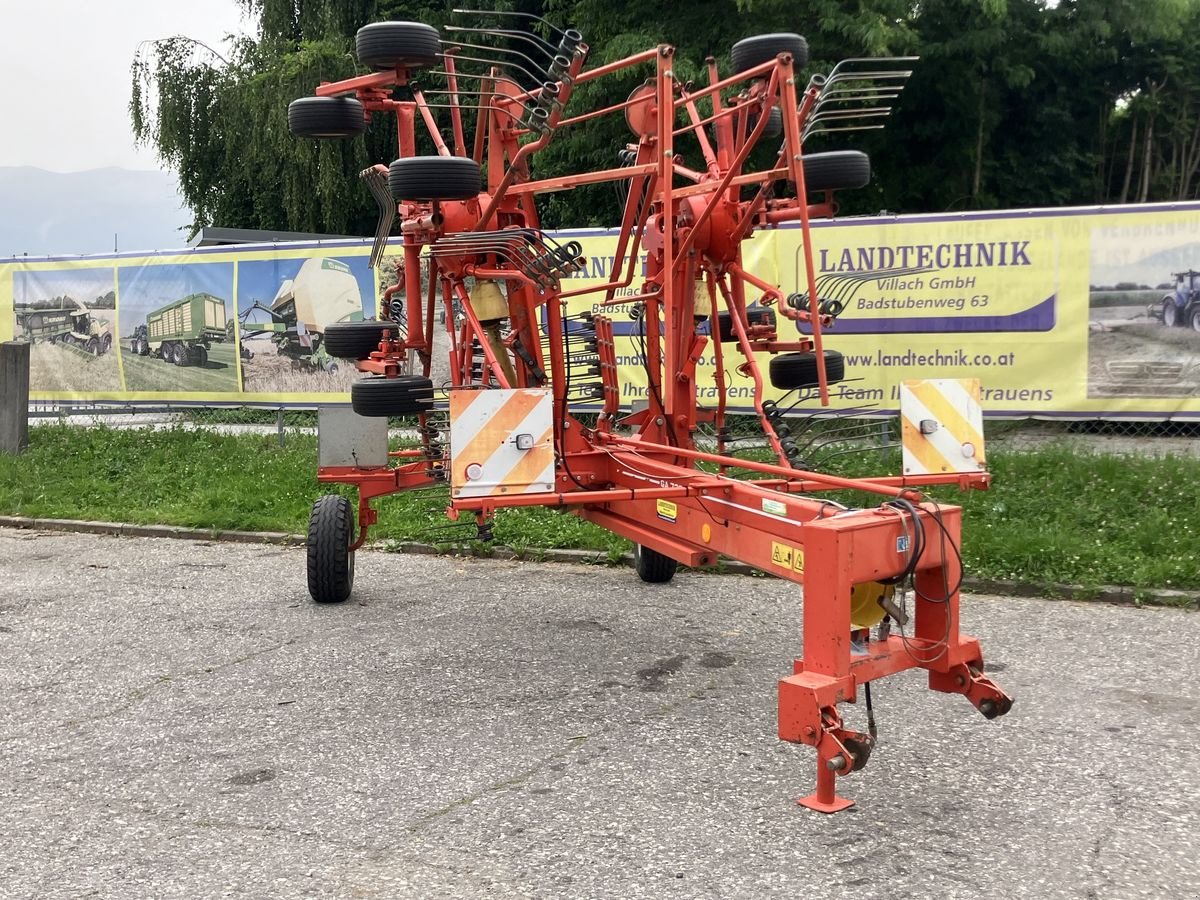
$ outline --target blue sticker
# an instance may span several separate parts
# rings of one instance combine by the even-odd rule
[[[896,551],[899,553],[903,553],[909,551],[909,538],[906,534],[901,536],[896,539]]]

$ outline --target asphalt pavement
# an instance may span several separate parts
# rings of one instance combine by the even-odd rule
[[[986,722],[963,697],[930,693],[916,671],[878,682],[874,695],[881,740],[866,769],[838,781],[857,806],[829,817],[796,806],[793,799],[812,790],[814,752],[775,738],[776,682],[799,652],[801,601],[795,585],[759,578],[681,573],[669,586],[642,585],[628,569],[359,553],[355,596],[340,607],[317,607],[306,597],[303,548],[0,530],[0,898],[412,897],[681,898],[1153,898],[1200,896],[1200,775],[1194,735],[1200,720],[1200,620],[1195,613],[977,595],[964,597],[964,629],[982,639],[989,671],[1017,700],[1008,717]],[[861,726],[861,709],[846,708],[849,723]]]

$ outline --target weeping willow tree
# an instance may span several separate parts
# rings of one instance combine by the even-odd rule
[[[382,0],[238,0],[245,13],[257,23],[257,35],[232,40],[226,54],[181,35],[141,43],[133,61],[130,115],[136,140],[154,147],[165,165],[178,173],[182,195],[194,214],[193,231],[207,225],[371,235],[377,211],[367,192],[356,189],[355,176],[365,165],[394,157],[394,130],[379,116],[363,138],[343,141],[299,141],[287,131],[287,106],[292,99],[310,95],[318,83],[359,75],[352,52],[354,31],[369,21],[393,18],[433,19],[445,15],[446,4],[399,3]]]

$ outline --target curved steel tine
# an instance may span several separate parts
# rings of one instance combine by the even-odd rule
[[[509,17],[524,18],[536,21],[551,29],[561,37],[568,37],[568,31],[559,28],[552,23],[543,18],[531,13],[517,11],[499,10],[479,10],[455,8],[451,11],[456,14],[479,15],[498,17]]]
[[[502,68],[516,68],[529,76],[540,85],[543,81],[554,80],[547,77],[541,77],[518,64],[490,58],[474,57],[456,53],[453,57],[457,60],[465,60],[483,63]],[[525,90],[516,80],[509,76],[508,80]],[[450,42],[443,42],[450,46],[461,46]],[[476,76],[480,77],[491,77],[495,78],[500,76]],[[484,48],[489,50],[495,48]],[[457,73],[461,77],[462,73]],[[445,74],[440,72],[437,74]]]
[[[557,48],[531,33],[514,29],[492,29],[474,28],[462,26],[446,25],[443,29],[448,32],[480,33],[488,35],[520,39],[532,44],[545,53],[551,61],[556,54]]]
[[[506,53],[518,56],[527,61],[534,66],[536,71],[543,76],[542,81],[554,81],[549,72],[541,67],[529,56],[518,51],[505,48],[499,48],[465,42],[451,41],[439,41],[442,45],[456,47],[463,47],[500,53]],[[455,58],[471,59],[469,57],[465,57],[455,54]]]
[[[528,106],[515,98],[507,95],[498,94],[494,91],[489,92],[477,91],[469,91],[460,89],[456,91],[444,90],[425,90],[423,93],[427,96],[450,96],[454,95],[477,96],[497,96],[506,97],[512,105],[520,107],[527,113],[531,112],[535,107]],[[489,104],[488,108],[498,108]],[[474,109],[478,107],[468,107]]]

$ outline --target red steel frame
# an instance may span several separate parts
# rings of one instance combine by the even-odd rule
[[[985,676],[979,643],[959,632],[959,546],[960,509],[926,502],[919,489],[944,482],[986,489],[988,474],[850,479],[792,468],[763,412],[764,381],[754,351],[816,350],[820,400],[828,404],[821,318],[788,307],[780,290],[744,270],[740,246],[757,226],[799,220],[803,239],[808,297],[817,298],[809,221],[834,212],[828,197],[812,201],[804,188],[801,130],[819,94],[817,85],[798,90],[793,60],[788,53],[724,80],[710,59],[707,87],[680,84],[672,69],[674,48],[664,45],[606,65],[585,70],[586,44],[574,52],[542,129],[526,128],[521,112],[538,104],[542,89],[523,91],[496,69],[481,82],[473,144],[468,147],[453,51],[446,52],[450,144],[440,136],[433,110],[420,90],[412,87],[410,100],[392,100],[392,87],[410,84],[407,70],[384,71],[318,87],[318,96],[357,95],[369,111],[396,114],[399,156],[415,156],[419,117],[439,155],[472,156],[483,165],[489,187],[472,200],[399,203],[404,256],[399,272],[408,322],[358,367],[366,372],[396,376],[413,353],[429,375],[435,300],[446,303],[453,387],[472,385],[472,341],[477,338],[486,377],[501,387],[534,386],[536,369],[547,371],[555,402],[556,489],[548,493],[451,500],[451,517],[470,512],[482,525],[502,506],[559,506],[689,566],[712,565],[723,554],[804,586],[803,656],[779,685],[779,737],[817,748],[817,789],[799,803],[829,813],[851,804],[835,794],[835,779],[863,766],[874,739],[844,726],[837,705],[856,701],[860,685],[911,668],[926,669],[932,690],[963,694],[989,717],[1006,712],[1012,702]],[[548,289],[496,257],[442,255],[424,262],[421,250],[446,234],[539,227],[534,195],[602,181],[630,183],[610,282],[576,290]],[[647,409],[621,420],[612,324],[604,315],[593,319],[604,391],[598,425],[588,429],[568,411],[562,300],[587,294],[601,295],[603,305],[624,304],[643,248],[649,263],[636,299],[644,303],[649,400]],[[691,436],[700,421],[724,424],[724,396],[713,411],[696,405],[696,366],[710,338],[696,331],[697,316],[715,318],[722,304],[731,314],[741,369],[755,382],[755,406],[779,463],[759,463],[698,451]],[[912,634],[870,641],[866,653],[852,653],[850,607],[852,586],[900,575],[910,561],[903,551],[917,523],[894,505],[855,511],[805,494],[848,489],[918,504],[927,540],[915,571],[915,617]],[[529,161],[557,132],[603,115],[625,115],[637,137],[633,165],[539,180],[531,178]],[[389,469],[320,468],[319,481],[356,485],[359,495],[358,548],[376,519],[372,498],[444,481],[445,463],[433,453],[424,450],[398,451]],[[465,278],[493,278],[507,286],[510,349],[518,339],[537,365],[532,370],[519,355],[500,361],[473,309]],[[625,103],[564,118],[574,86],[614,72],[651,69],[648,82]],[[747,171],[745,163],[762,136],[771,105],[789,111],[777,163],[766,171]],[[744,312],[751,295],[786,318],[809,323],[812,337],[781,342],[771,326],[750,325]],[[678,162],[677,137],[695,137],[705,164],[696,172]],[[772,182],[793,182],[795,198],[764,202]],[[421,265],[429,266],[429,294],[421,297]],[[456,329],[451,302],[460,303],[465,321]],[[754,472],[754,480],[725,475],[733,468]],[[717,359],[718,394],[724,390],[724,363]],[[740,199],[746,185],[760,186],[753,200]],[[613,431],[617,421],[636,430],[628,437]],[[539,319],[551,338],[544,356]],[[702,461],[717,466],[717,474],[697,468]]]

